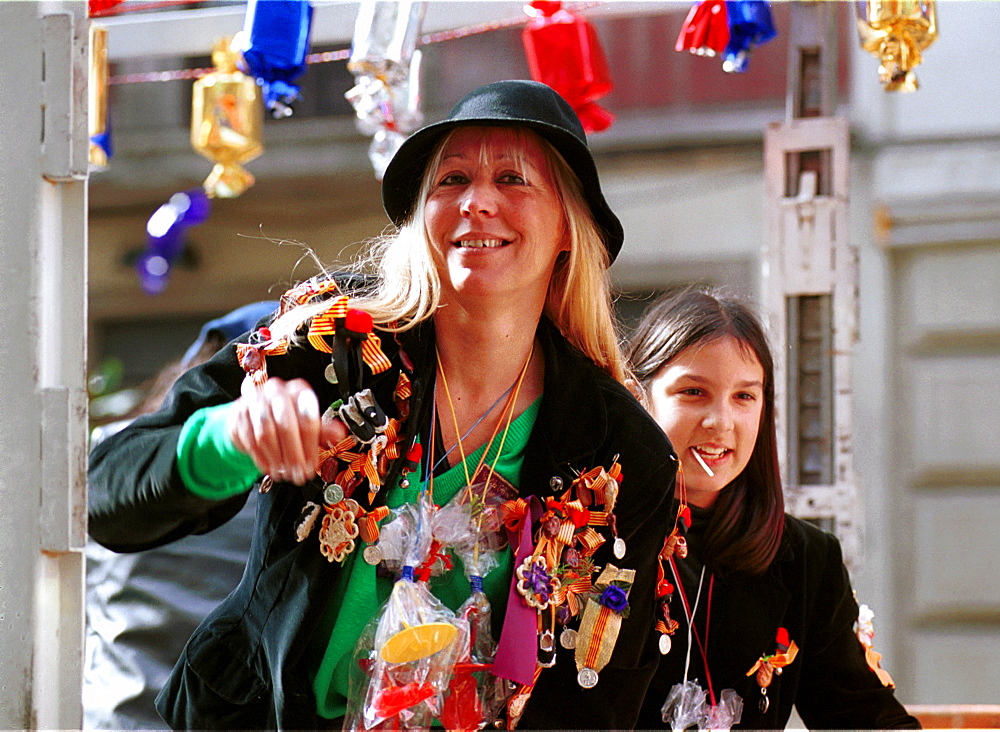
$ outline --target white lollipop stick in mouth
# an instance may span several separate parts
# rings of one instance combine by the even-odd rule
[[[708,475],[710,477],[714,477],[714,473],[708,466],[700,455],[697,450],[692,449],[691,451],[698,462]]]

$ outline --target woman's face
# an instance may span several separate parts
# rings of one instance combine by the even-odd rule
[[[764,400],[764,372],[756,356],[730,335],[692,345],[662,367],[649,384],[648,393],[651,414],[667,435],[683,464],[689,502],[697,506],[708,507],[713,504],[720,491],[735,479],[747,466],[757,440]],[[711,476],[699,462],[699,457],[715,476]]]
[[[542,306],[558,255],[569,248],[564,216],[553,174],[543,151],[543,142],[536,134],[512,135],[509,129],[489,127],[458,128],[445,145],[439,167],[428,174],[433,176],[425,208],[425,223],[442,279],[445,300],[452,296],[475,297],[504,295],[525,306],[532,302]]]

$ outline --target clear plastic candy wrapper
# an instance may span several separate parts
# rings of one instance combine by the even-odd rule
[[[501,527],[495,511],[487,509],[486,483],[475,483],[459,492],[446,506],[439,510],[435,530],[435,538],[446,542],[462,563],[473,590],[456,614],[468,622],[470,633],[467,644],[460,655],[445,701],[440,720],[447,729],[480,729],[496,718],[504,706],[509,695],[507,682],[491,673],[497,646],[492,636],[491,606],[482,588],[482,579],[497,565],[497,549],[503,546],[496,537]]]
[[[396,518],[402,528],[407,522],[414,529],[406,533],[402,546],[403,565],[401,578],[396,582],[386,603],[360,639],[355,651],[357,666],[363,673],[354,675],[344,728],[351,730],[394,729],[425,729],[442,714],[445,704],[445,695],[455,674],[456,663],[469,647],[469,622],[451,611],[432,595],[426,582],[415,579],[415,568],[426,563],[431,545],[433,507],[424,499],[415,504],[402,507]]]
[[[672,687],[662,708],[662,718],[675,732],[693,727],[702,730],[724,731],[729,730],[742,719],[743,699],[732,689],[724,689],[720,695],[719,703],[713,706],[708,703],[706,690],[702,689],[696,680],[689,680]]]
[[[741,721],[743,706],[743,700],[734,689],[723,689],[720,695],[719,703],[714,706],[707,706],[705,712],[705,718],[702,725],[704,729],[725,731],[729,730]]]
[[[698,685],[697,681],[690,680],[680,684],[675,684],[671,689],[661,710],[663,721],[671,726],[674,731],[684,730],[694,725],[700,725],[705,705],[705,699],[707,692]]]

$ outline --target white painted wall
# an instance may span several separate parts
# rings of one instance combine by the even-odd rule
[[[79,729],[83,631],[83,543],[85,524],[85,437],[87,412],[85,381],[86,285],[86,23],[81,21],[83,3],[0,3],[0,95],[5,101],[0,110],[6,145],[0,160],[0,312],[7,352],[0,387],[0,574],[0,729]]]

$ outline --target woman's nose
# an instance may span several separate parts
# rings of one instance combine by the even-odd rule
[[[474,214],[489,216],[495,214],[497,209],[495,192],[490,184],[477,181],[469,184],[461,203],[461,211],[463,215],[470,216]]]
[[[703,422],[703,426],[707,429],[711,429],[720,432],[725,432],[734,428],[735,422],[731,408],[726,404],[713,404],[704,415]]]

